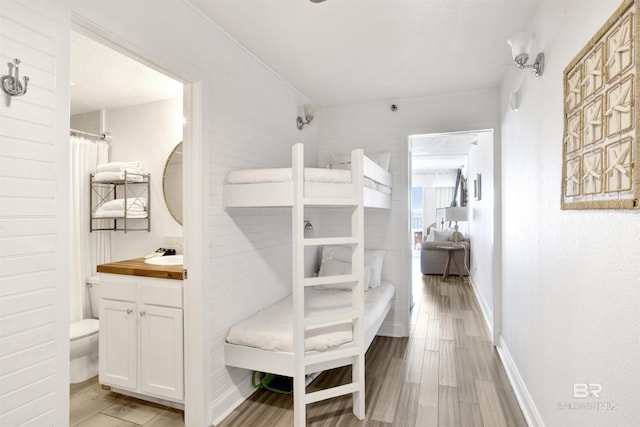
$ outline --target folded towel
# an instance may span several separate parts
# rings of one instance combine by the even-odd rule
[[[102,164],[97,166],[96,172],[123,172],[126,170],[130,172],[135,172],[142,173],[142,162],[126,162],[120,161],[118,162],[113,162]]]
[[[125,216],[124,210],[103,210],[99,208],[93,215],[93,218],[124,218]],[[144,211],[140,212],[135,212],[127,211],[127,218],[136,219],[143,218],[147,218],[148,212]]]
[[[127,208],[129,212],[134,211],[144,211],[146,207],[146,198],[138,198],[127,198]],[[106,211],[111,210],[124,210],[125,206],[125,199],[115,199],[102,204],[101,209]]]
[[[94,182],[103,182],[120,181],[124,180],[125,172],[99,172],[94,175]],[[143,180],[143,177],[140,175],[127,175],[127,181],[132,182],[139,182]]]

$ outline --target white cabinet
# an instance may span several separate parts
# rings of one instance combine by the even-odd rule
[[[178,402],[184,402],[184,391],[182,281],[100,273],[101,283],[99,350],[99,375],[100,383],[142,395]]]

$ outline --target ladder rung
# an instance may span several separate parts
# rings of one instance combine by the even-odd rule
[[[304,360],[305,366],[313,365],[316,364],[332,360],[342,359],[350,357],[354,357],[363,354],[363,350],[358,348],[353,345],[349,345],[345,347],[346,344],[338,348],[324,351],[311,354],[305,356]]]
[[[304,246],[314,246],[337,245],[351,245],[360,243],[358,239],[354,237],[333,237],[329,238],[310,238],[304,239]]]
[[[354,310],[348,310],[350,311],[339,312],[332,314],[317,316],[309,317],[305,318],[305,326],[306,330],[316,329],[319,328],[349,323],[356,319],[360,318],[358,312]]]
[[[303,282],[304,286],[306,287],[310,286],[325,285],[354,282],[358,280],[357,276],[353,274],[344,274],[346,275],[325,276],[305,278]]]
[[[351,383],[343,385],[305,394],[305,403],[307,404],[316,402],[324,400],[331,398],[353,393],[359,391],[360,391],[360,383]]]
[[[307,206],[356,206],[359,204],[357,200],[353,198],[303,198],[303,204]]]

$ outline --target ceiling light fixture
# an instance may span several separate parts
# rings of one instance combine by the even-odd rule
[[[310,124],[314,117],[315,108],[313,105],[309,104],[305,104],[303,105],[304,113],[304,119],[300,116],[298,116],[296,121],[298,130],[302,130],[304,125]]]
[[[313,3],[320,3],[326,1],[324,0],[309,0]]]
[[[544,61],[545,63],[544,53],[541,52],[537,54],[534,64],[529,65],[525,65],[529,57],[533,41],[535,38],[535,34],[528,32],[519,32],[510,37],[507,42],[511,46],[513,59],[516,65],[521,69],[527,69],[525,68],[533,69],[536,77],[542,77],[544,70]]]

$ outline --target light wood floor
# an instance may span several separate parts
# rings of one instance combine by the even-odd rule
[[[467,278],[450,277],[448,282],[441,281],[439,276],[421,276],[418,272],[414,277],[414,305],[411,318],[411,336],[407,338],[376,337],[366,355],[366,420],[358,421],[352,413],[352,400],[350,396],[332,399],[307,406],[307,425],[312,426],[407,427],[452,426],[517,427],[526,425],[496,351],[492,346],[477,303]],[[70,425],[88,427],[115,426],[175,427],[184,425],[182,412],[105,391],[94,380],[72,388]],[[257,391],[225,419],[218,427],[289,427],[293,425],[292,397],[269,392]],[[341,368],[322,373],[309,387],[314,390],[350,382],[350,368]]]
[[[135,427],[139,426],[152,427],[184,427],[184,416],[182,411],[144,401],[115,393],[108,390],[103,390],[96,377],[83,383],[70,385],[70,415],[69,426],[80,427]]]
[[[520,410],[497,353],[491,344],[488,332],[468,279],[450,275],[448,282],[441,281],[440,276],[425,276],[414,274],[414,305],[411,318],[411,336],[407,338],[376,337],[366,355],[366,419],[359,422],[352,413],[351,395],[307,405],[307,426],[322,426],[411,427],[444,426],[515,427],[527,425]],[[257,391],[225,419],[218,427],[293,426],[292,397],[265,391]],[[347,383],[351,378],[350,366],[324,372],[308,388],[315,390]]]

